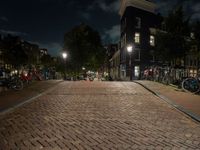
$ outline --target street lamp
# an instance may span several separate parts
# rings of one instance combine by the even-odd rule
[[[67,56],[67,54],[68,53],[64,52],[62,54],[64,60],[66,60]]]
[[[64,71],[65,71],[64,75],[64,79],[66,79],[66,66],[67,68],[66,64],[67,54],[68,53],[64,52],[63,51],[62,56],[65,62],[65,67]]]
[[[132,79],[132,66],[131,59],[133,48],[133,46],[132,45],[128,45],[127,47],[127,51],[129,54],[129,67],[130,71],[129,69],[130,73],[130,82]]]

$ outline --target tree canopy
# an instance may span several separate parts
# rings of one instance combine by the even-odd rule
[[[164,31],[158,31],[158,33],[156,35],[156,47],[155,52],[158,57],[162,60],[167,61],[169,62],[173,60],[173,59],[180,58],[184,57],[186,50],[187,52],[189,48],[188,45],[188,38],[190,33],[189,26],[190,17],[186,17],[184,14],[182,7],[179,7],[173,11],[172,10],[166,18],[165,17],[164,26]]]
[[[200,27],[200,21],[197,21],[193,23],[193,32],[195,39],[195,41],[198,47],[198,50],[200,50],[200,29],[199,31]]]
[[[192,37],[193,35],[192,40],[192,44],[197,46],[197,54],[196,54],[200,59],[200,29],[199,31],[200,27],[200,21],[195,21],[194,23],[193,21],[192,30],[192,35],[193,33]]]
[[[100,65],[104,62],[105,55],[105,51],[102,45],[101,40],[101,39],[98,32],[93,29],[89,26],[84,24],[82,24],[75,27],[64,35],[64,50],[68,51],[69,56],[67,59],[68,69],[69,67],[71,71],[81,72],[80,71],[83,66],[87,68],[87,69],[94,70],[98,69]]]

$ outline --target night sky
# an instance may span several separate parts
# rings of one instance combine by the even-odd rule
[[[7,33],[20,36],[24,39],[33,43],[37,44],[42,48],[47,48],[50,54],[54,55],[58,55],[58,52],[62,49],[64,33],[70,30],[74,26],[79,24],[83,22],[91,26],[95,29],[98,30],[102,38],[103,43],[115,42],[119,40],[119,24],[120,18],[118,14],[119,6],[119,0],[0,0],[0,34],[7,34]],[[179,3],[183,3],[185,9],[188,14],[189,15],[193,14],[192,19],[200,19],[200,0],[195,0],[179,0]],[[178,0],[157,0],[158,10],[162,15],[166,15],[170,8],[171,10]]]

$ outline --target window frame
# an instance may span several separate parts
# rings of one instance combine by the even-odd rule
[[[139,32],[135,32],[134,37],[134,43],[139,44],[140,44],[140,33]]]

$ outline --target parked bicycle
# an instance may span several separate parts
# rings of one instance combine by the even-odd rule
[[[27,84],[31,83],[32,80],[36,80],[40,81],[43,80],[42,73],[38,71],[34,70],[28,70],[30,71],[23,70],[20,75],[21,80],[25,83],[29,83]]]
[[[184,79],[182,82],[182,89],[187,92],[190,92],[195,94],[199,92],[200,92],[200,79],[198,78],[191,77]]]
[[[16,75],[12,76],[7,77],[9,78],[1,78],[0,81],[0,86],[7,87],[5,88],[16,90],[16,91],[24,89],[23,88],[23,83],[20,78]]]
[[[171,79],[169,71],[166,70],[164,73],[164,76],[162,78],[162,83],[168,85],[171,83]]]
[[[27,72],[24,70],[23,70],[20,75],[20,79],[25,83],[29,84],[32,80],[32,73],[31,72]]]

